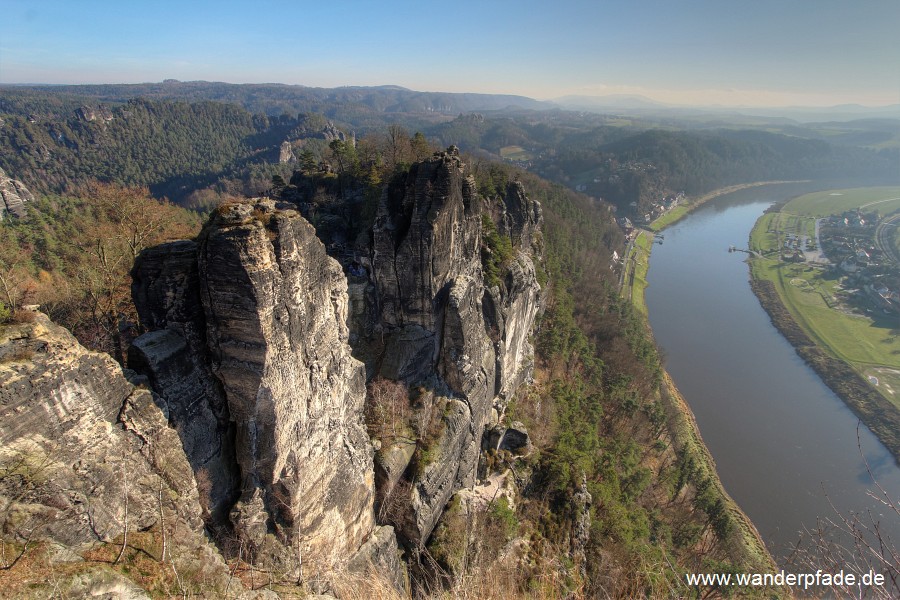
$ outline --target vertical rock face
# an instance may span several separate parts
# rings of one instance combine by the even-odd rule
[[[532,258],[526,251],[520,250],[510,265],[504,280],[504,291],[496,289],[488,290],[484,302],[486,319],[491,322],[497,333],[496,352],[497,361],[496,370],[497,374],[495,393],[503,400],[509,399],[515,391],[531,374],[531,362],[533,358],[533,348],[529,341],[533,326],[542,306],[542,298]]]
[[[271,547],[270,534],[284,547],[302,550],[305,563],[317,562],[324,566],[353,555],[374,529],[372,448],[361,420],[366,385],[363,365],[351,357],[347,339],[347,283],[339,265],[329,257],[311,225],[293,210],[269,200],[257,200],[220,207],[205,228],[198,243],[184,241],[163,245],[143,252],[133,272],[133,294],[144,326],[153,330],[136,339],[130,357],[133,367],[146,374],[161,397],[167,401],[171,420],[181,432],[184,447],[196,471],[203,470],[209,479],[209,502],[214,516],[230,519],[236,533],[254,548]]]
[[[129,366],[148,376],[152,386],[165,406],[169,420],[179,433],[187,456],[200,483],[202,500],[214,523],[224,522],[231,507],[240,493],[240,476],[234,449],[235,428],[221,384],[213,374],[208,363],[206,322],[199,292],[198,245],[191,241],[178,241],[147,249],[138,258],[132,272],[132,295],[142,323],[150,332],[137,338],[129,349]]]
[[[389,187],[379,208],[373,232],[373,269],[379,295],[380,317],[386,326],[397,327],[416,325],[432,333],[438,331],[449,286],[455,278],[462,275],[475,276],[480,273],[479,247],[481,239],[480,222],[481,208],[477,200],[474,181],[468,174],[456,151],[441,154],[412,166],[403,186]]]
[[[283,141],[279,148],[279,163],[283,164],[288,163],[293,163],[297,162],[297,159],[293,152],[292,146],[289,141]]]
[[[236,454],[243,478],[242,503],[259,497],[277,534],[290,543],[302,543],[314,556],[346,557],[358,548],[374,528],[372,450],[361,419],[365,378],[363,365],[351,357],[347,339],[347,284],[339,265],[326,254],[311,225],[295,211],[278,209],[270,200],[224,206],[211,221],[202,237],[199,258],[200,285],[213,370],[223,385],[232,419],[237,427]]]
[[[527,196],[523,186],[518,180],[508,184],[503,205],[504,210],[500,219],[500,232],[511,237],[514,242],[526,248],[532,245],[542,223],[542,210],[540,204]]]
[[[34,196],[25,186],[22,182],[11,178],[0,168],[0,222],[4,219],[7,213],[20,218],[26,216],[26,211],[25,202],[34,201]]]
[[[425,385],[451,397],[445,404],[440,432],[429,451],[441,458],[424,466],[411,484],[397,489],[411,489],[406,513],[393,519],[408,544],[420,548],[429,536],[453,492],[474,482],[479,448],[495,402],[511,394],[530,373],[531,348],[527,341],[540,306],[540,291],[532,261],[534,243],[541,221],[540,205],[528,198],[519,182],[510,184],[498,220],[501,234],[509,236],[519,251],[507,270],[502,287],[486,289],[481,258],[483,200],[477,193],[475,183],[453,147],[412,167],[405,181],[391,185],[383,195],[373,232],[372,265],[379,326],[384,333],[385,349],[380,365],[382,376]],[[379,473],[379,481],[389,481],[391,491],[396,485],[397,465],[393,465],[394,448],[386,448],[379,456],[379,465],[391,465],[390,472]]]

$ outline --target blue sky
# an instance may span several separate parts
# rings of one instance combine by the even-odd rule
[[[166,79],[284,83],[328,87],[347,85],[399,85],[417,90],[522,94],[541,99],[570,95],[640,94],[665,102],[692,104],[767,105],[900,104],[900,0],[706,0],[482,1],[403,2],[399,1],[182,1],[0,0],[0,83],[133,83]]]

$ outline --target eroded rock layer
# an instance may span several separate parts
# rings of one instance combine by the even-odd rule
[[[134,294],[144,326],[154,330],[136,339],[132,353],[135,367],[144,372],[166,400],[195,469],[204,469],[211,481],[210,503],[220,510],[225,510],[237,535],[255,548],[272,547],[273,539],[284,548],[300,548],[308,560],[330,566],[353,555],[374,531],[372,449],[361,418],[365,392],[364,366],[351,357],[347,339],[347,283],[339,265],[326,254],[311,225],[290,207],[259,199],[220,207],[205,228],[198,243],[177,242],[150,249],[141,256],[134,271]]]
[[[348,297],[348,277],[293,205],[260,198],[218,208],[197,241],[166,244],[143,252],[134,270],[134,296],[146,333],[134,342],[131,364],[146,375],[179,432],[215,521],[227,522],[237,537],[263,553],[278,545],[284,557],[299,548],[304,560],[332,566],[353,556],[360,548],[389,547],[394,539],[392,528],[376,528],[373,508],[378,493],[379,523],[395,526],[404,545],[414,553],[423,548],[453,493],[474,483],[485,432],[496,424],[508,398],[531,373],[532,350],[528,340],[542,300],[535,273],[541,213],[516,182],[490,203],[483,198],[454,148],[415,165],[384,190],[370,237],[362,236],[353,253],[341,255],[353,286]],[[382,376],[418,390],[413,416],[416,439],[381,443],[374,468],[372,447],[362,419],[367,369],[350,355],[350,325],[357,353],[365,356],[369,377]],[[496,224],[491,234],[506,236],[514,251],[499,267],[500,280],[486,287],[484,229],[487,217]],[[393,566],[388,578],[401,580]]]
[[[222,383],[232,419],[237,427],[236,454],[243,478],[242,503],[260,494],[272,527],[289,542],[302,541],[314,556],[346,557],[359,548],[374,526],[372,452],[361,418],[365,392],[364,366],[351,357],[348,341],[346,281],[338,264],[326,254],[311,225],[295,211],[277,208],[272,201],[229,205],[219,210],[202,235],[199,257],[200,286],[213,371]]]
[[[385,340],[380,365],[381,376],[420,385],[446,397],[438,433],[418,442],[427,456],[440,456],[404,475],[410,485],[397,487],[397,453],[393,446],[386,446],[377,459],[380,481],[388,483],[379,491],[381,504],[397,490],[410,491],[405,511],[398,511],[396,499],[391,499],[392,519],[407,544],[418,549],[426,542],[454,491],[473,484],[481,441],[495,405],[500,404],[529,376],[533,352],[528,339],[541,303],[533,262],[535,238],[541,225],[541,206],[527,198],[520,184],[512,182],[496,208],[478,195],[475,182],[454,147],[412,167],[404,180],[390,185],[382,197],[372,235],[371,267],[379,335]],[[510,264],[501,265],[505,273],[501,285],[491,289],[485,285],[483,257],[483,218],[499,222],[499,230],[517,249]]]
[[[51,542],[61,547],[57,562],[78,563],[82,551],[126,539],[128,532],[152,531],[157,538],[167,538],[173,553],[155,558],[173,560],[181,568],[191,568],[212,587],[228,578],[224,561],[206,541],[195,480],[178,438],[148,390],[135,387],[126,380],[119,365],[107,355],[85,350],[69,332],[38,312],[32,312],[23,322],[0,327],[0,528],[6,541],[25,546]],[[86,568],[82,577],[89,588],[94,577]]]

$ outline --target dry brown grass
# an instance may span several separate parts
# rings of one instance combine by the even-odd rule
[[[23,309],[19,308],[21,309],[17,309],[13,312],[12,319],[12,323],[31,323],[35,321],[37,317],[36,311],[32,310]]]

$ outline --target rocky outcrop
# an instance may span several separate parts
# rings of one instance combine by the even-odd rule
[[[93,107],[84,105],[77,109],[75,112],[78,117],[87,122],[93,122],[99,120],[102,122],[108,122],[113,120],[114,116],[110,108],[107,105],[101,104],[97,107]]]
[[[4,540],[26,545],[49,540],[64,548],[53,561],[78,562],[80,553],[122,537],[126,531],[162,531],[179,550],[169,558],[183,567],[198,568],[214,579],[227,578],[227,567],[206,543],[195,481],[178,439],[148,390],[135,387],[126,380],[119,366],[107,355],[85,350],[66,330],[51,323],[45,315],[33,311],[24,322],[0,327],[0,527]]]
[[[523,423],[516,421],[507,426],[497,425],[491,428],[486,437],[485,442],[486,449],[493,450],[504,450],[516,453],[528,453],[533,447],[526,428]]]
[[[177,242],[144,251],[133,270],[134,296],[146,333],[134,341],[129,364],[147,377],[177,430],[207,496],[212,520],[226,522],[247,546],[287,564],[298,547],[305,565],[328,567],[341,563],[356,570],[371,563],[397,585],[403,579],[393,559],[394,528],[414,558],[425,545],[454,492],[473,485],[487,431],[502,415],[505,401],[530,374],[531,349],[528,340],[542,298],[533,263],[539,248],[540,208],[512,183],[492,216],[500,234],[511,238],[515,250],[492,289],[485,286],[482,230],[486,204],[454,147],[414,166],[384,190],[371,235],[354,235],[352,245],[334,242],[333,226],[321,218],[319,234],[290,204],[261,199],[225,205],[216,210],[197,242]],[[362,422],[367,369],[351,356],[350,339],[357,355],[366,360],[369,378],[379,375],[417,388],[403,435],[377,442],[377,460]],[[332,240],[328,247],[345,265],[347,276],[319,239]],[[518,448],[513,431],[505,445]]]
[[[481,208],[478,200],[474,179],[468,175],[456,151],[441,154],[429,160],[413,165],[403,185],[388,188],[379,206],[374,227],[372,260],[381,321],[387,326],[395,328],[416,325],[436,334],[442,320],[450,283],[459,276],[480,277]]]
[[[509,266],[503,282],[503,288],[488,289],[483,302],[486,320],[490,323],[496,339],[496,381],[495,392],[503,408],[514,391],[530,377],[534,350],[529,340],[533,326],[542,308],[543,297],[537,279],[533,258],[537,251],[528,252],[521,246],[516,256]]]
[[[185,447],[196,469],[203,461],[222,493],[212,498],[214,505],[228,508],[231,527],[250,547],[259,550],[300,548],[305,566],[332,566],[354,555],[375,530],[373,507],[374,488],[373,451],[362,423],[365,377],[363,365],[351,357],[347,339],[347,282],[339,265],[326,253],[312,226],[287,205],[261,199],[219,207],[197,242],[175,242],[143,252],[134,271],[134,295],[144,326],[153,330],[135,340],[133,353],[134,367],[145,373],[170,407],[170,414],[183,433]],[[237,503],[227,501],[230,477],[240,472]]]
[[[336,127],[333,122],[329,121],[322,129],[320,133],[323,139],[329,142],[337,140],[342,142],[348,139],[345,133]]]
[[[214,524],[226,521],[228,512],[240,494],[240,476],[234,448],[235,428],[221,384],[213,374],[207,360],[207,338],[205,318],[199,292],[198,245],[191,241],[179,241],[148,249],[139,256],[132,271],[132,295],[142,323],[151,331],[137,338],[129,349],[129,366],[148,377],[151,387],[156,391],[170,422],[179,433],[186,454],[200,485],[201,502],[208,512],[208,519]]]
[[[28,190],[22,182],[11,178],[0,168],[0,222],[9,214],[21,218],[25,216],[27,212],[25,202],[34,202],[34,195]]]
[[[473,485],[482,439],[496,403],[502,403],[530,373],[531,348],[527,340],[540,307],[540,292],[532,259],[541,219],[540,205],[528,199],[519,183],[511,184],[498,214],[502,233],[513,239],[518,250],[499,287],[485,288],[482,260],[482,229],[485,204],[456,149],[452,148],[413,166],[404,181],[392,183],[381,199],[373,231],[371,260],[378,332],[384,338],[384,351],[379,363],[381,376],[422,385],[446,399],[437,434],[419,439],[420,452],[434,458],[405,473],[409,498],[405,514],[392,514],[393,522],[408,545],[416,549],[424,546],[454,491]],[[380,450],[378,464],[390,465],[390,473],[397,474],[396,449],[392,445]],[[397,482],[386,470],[378,480],[387,482],[393,495]]]
[[[208,345],[215,375],[222,383],[237,430],[237,457],[243,477],[243,502],[260,493],[275,531],[291,545],[302,542],[308,555],[337,560],[353,553],[373,530],[372,451],[361,417],[365,391],[363,365],[351,357],[348,342],[346,279],[337,263],[328,257],[312,226],[295,211],[278,209],[271,200],[225,206],[216,213],[202,236],[199,258],[201,295],[207,322]]]
[[[543,217],[540,203],[528,197],[521,182],[513,181],[508,184],[500,209],[500,214],[498,218],[499,224],[498,228],[501,234],[507,235],[517,244],[525,248],[531,248],[538,236]]]
[[[297,162],[297,159],[293,152],[292,144],[288,141],[284,141],[280,146],[279,151],[279,155],[278,162],[282,164],[293,163]]]

